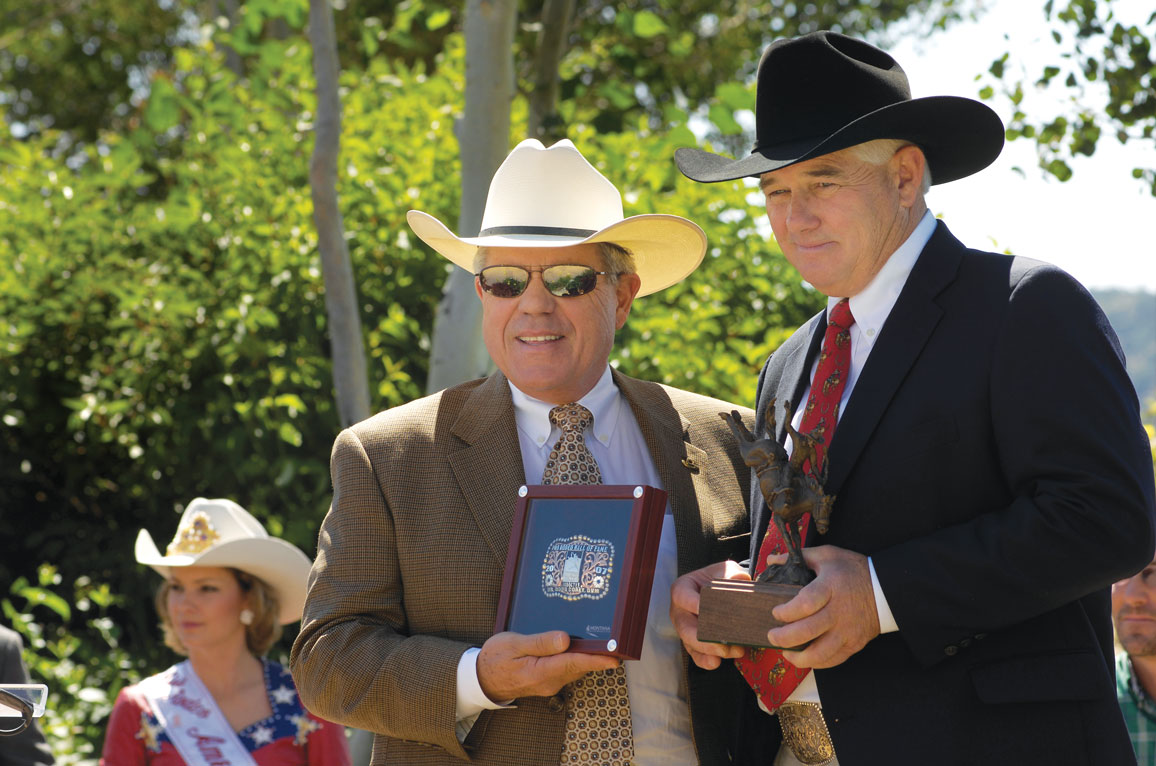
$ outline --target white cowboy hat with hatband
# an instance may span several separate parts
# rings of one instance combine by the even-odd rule
[[[420,239],[455,264],[473,273],[475,254],[480,247],[562,247],[587,243],[612,242],[631,251],[641,283],[639,296],[657,292],[682,280],[700,264],[706,252],[707,239],[700,227],[683,217],[665,214],[645,214],[624,218],[621,196],[616,187],[583,157],[571,141],[564,139],[546,149],[537,139],[528,139],[517,145],[493,175],[478,237],[458,237],[445,224],[427,213],[411,209],[407,214],[408,223]]]
[[[299,548],[283,540],[269,536],[261,523],[233,500],[196,498],[188,506],[182,516],[173,540],[168,545],[164,554],[159,551],[147,530],[140,529],[135,546],[135,555],[138,562],[149,566],[167,579],[173,567],[198,566],[233,568],[258,577],[275,591],[280,607],[279,621],[282,625],[300,620],[304,604],[311,561]]]

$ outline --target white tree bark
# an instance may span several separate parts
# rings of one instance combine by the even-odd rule
[[[329,0],[310,0],[309,36],[313,48],[317,95],[314,149],[310,166],[310,182],[324,282],[335,390],[340,422],[343,427],[368,418],[370,414],[367,372],[355,284],[336,191],[336,171],[341,129],[341,110],[338,89],[338,61],[332,8]],[[350,747],[353,766],[367,766],[370,760],[373,738],[371,732],[351,728]]]
[[[479,232],[490,180],[509,150],[510,108],[514,92],[513,40],[517,6],[516,0],[467,0],[465,19],[466,55],[465,113],[455,127],[462,158],[462,203],[457,231],[460,236],[474,236]],[[487,374],[493,368],[481,337],[481,308],[475,293],[472,275],[456,267],[446,282],[435,320],[427,392],[434,392],[451,385]]]
[[[314,56],[314,68],[317,85],[317,105],[315,119],[315,142],[310,167],[310,184],[322,266],[337,406],[342,427],[370,416],[367,372],[356,291],[336,190],[336,172],[341,126],[341,110],[338,92],[338,62],[332,9],[328,0],[310,0],[309,32]]]

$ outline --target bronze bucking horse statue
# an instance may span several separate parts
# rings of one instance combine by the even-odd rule
[[[791,455],[773,437],[776,427],[775,400],[771,399],[766,409],[767,437],[757,438],[745,427],[737,411],[720,414],[734,434],[745,463],[754,470],[763,496],[787,548],[788,560],[785,564],[768,566],[759,576],[757,580],[803,586],[816,577],[806,565],[802,555],[802,540],[798,523],[808,512],[817,531],[826,534],[835,497],[825,493],[822,486],[827,476],[827,459],[817,459],[821,434],[798,432],[791,424],[793,412],[790,402],[784,402],[786,429],[791,437],[793,449]]]

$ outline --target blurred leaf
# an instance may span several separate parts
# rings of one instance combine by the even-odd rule
[[[643,38],[651,38],[663,34],[667,32],[667,26],[657,14],[647,10],[643,10],[636,13],[633,18],[633,31],[636,36]]]
[[[742,129],[738,122],[734,119],[732,110],[721,104],[715,104],[710,107],[709,114],[710,120],[718,129],[722,135],[735,135],[741,133]]]
[[[450,23],[452,16],[451,12],[447,9],[442,9],[434,12],[427,17],[426,28],[432,31],[440,29]]]
[[[68,620],[71,616],[71,608],[68,602],[48,589],[32,587],[14,588],[13,593],[25,599],[32,606],[40,605],[49,608],[63,619]]]
[[[151,130],[157,133],[162,133],[173,127],[178,121],[180,112],[176,92],[171,83],[166,77],[158,76],[153,81],[149,97],[145,109],[145,120]]]

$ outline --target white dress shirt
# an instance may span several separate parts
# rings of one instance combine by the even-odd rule
[[[633,762],[641,766],[695,766],[697,760],[691,736],[687,691],[683,682],[681,643],[669,619],[670,589],[677,576],[677,553],[673,518],[669,502],[664,517],[641,657],[640,661],[624,663],[630,701],[635,757]],[[605,484],[645,484],[663,488],[633,411],[615,386],[608,366],[595,387],[578,401],[593,414],[593,425],[585,435],[586,444],[597,462]],[[517,429],[527,483],[539,483],[552,447],[562,433],[549,422],[548,415],[554,405],[529,397],[511,384]],[[458,665],[458,736],[462,741],[482,710],[503,708],[486,697],[477,681],[476,660],[479,648],[467,650]]]
[[[917,259],[935,230],[937,219],[927,210],[909,237],[887,260],[869,284],[859,293],[849,299],[851,312],[855,322],[850,329],[851,341],[851,366],[839,406],[841,418],[860,374],[886,321],[898,298]],[[899,630],[880,585],[870,558],[867,558],[882,634]],[[821,702],[813,672],[808,674],[786,700],[792,702]],[[792,427],[799,428],[805,407],[798,407],[792,420]],[[842,299],[831,297],[828,302],[827,312],[829,320],[831,309]],[[812,365],[809,377],[813,380],[818,364],[817,358]],[[809,384],[800,400],[806,402],[810,392]],[[791,452],[793,446],[788,438],[787,451]]]

